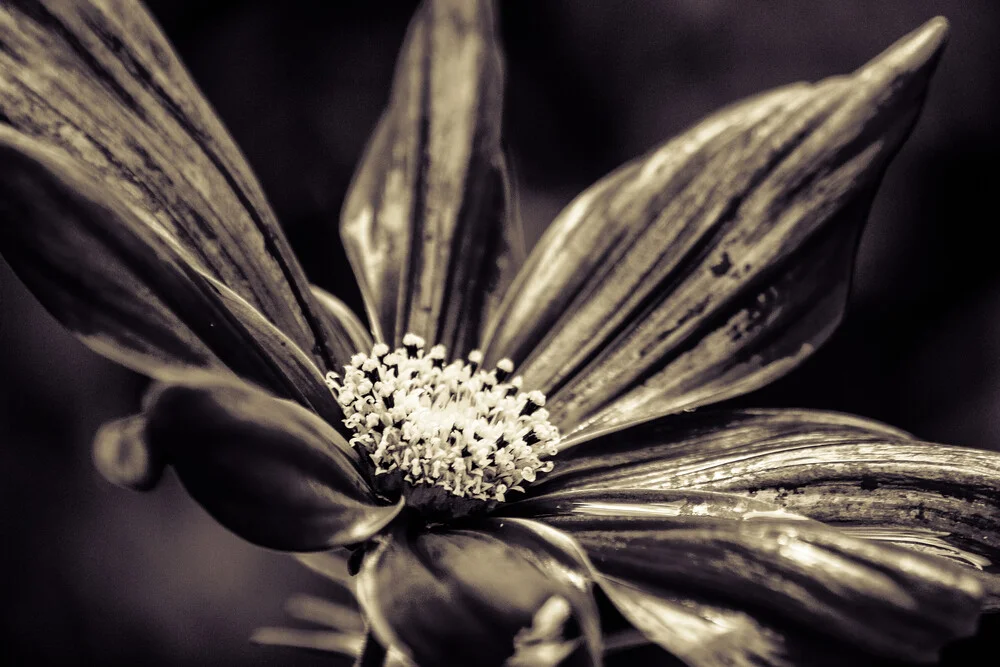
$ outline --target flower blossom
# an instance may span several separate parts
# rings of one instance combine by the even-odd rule
[[[843,316],[858,237],[884,170],[914,125],[947,34],[945,21],[932,20],[850,75],[784,87],[729,106],[595,183],[561,212],[525,258],[500,141],[503,71],[492,4],[465,0],[426,0],[413,19],[398,62],[390,99],[347,194],[339,229],[366,306],[367,324],[331,294],[309,283],[249,167],[144,8],[122,0],[40,0],[0,5],[0,252],[43,305],[92,349],[155,380],[141,413],[104,426],[95,438],[94,459],[106,477],[129,488],[150,489],[169,465],[194,499],[220,523],[252,543],[294,553],[350,590],[357,609],[307,597],[290,603],[294,615],[328,625],[327,631],[263,631],[257,639],[360,655],[359,664],[597,665],[623,645],[653,644],[690,666],[842,664],[854,660],[933,661],[944,644],[974,632],[980,613],[1000,607],[1000,454],[922,442],[897,429],[862,418],[822,411],[700,409],[761,387],[794,368],[828,338]]]

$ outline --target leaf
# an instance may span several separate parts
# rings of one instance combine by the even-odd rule
[[[426,0],[413,19],[397,65],[389,106],[375,131],[348,194],[341,223],[342,239],[362,289],[376,338],[398,347],[404,334],[410,331],[461,356],[476,340],[482,314],[506,266],[516,259],[516,247],[506,202],[507,179],[499,141],[503,78],[500,52],[496,40],[492,3],[455,0]]]

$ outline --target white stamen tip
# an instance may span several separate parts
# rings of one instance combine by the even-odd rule
[[[325,379],[344,410],[345,424],[355,432],[350,444],[365,450],[374,464],[376,475],[398,470],[411,485],[438,485],[454,496],[490,501],[505,501],[508,491],[523,491],[522,484],[534,481],[538,473],[551,471],[553,463],[539,458],[553,452],[560,431],[548,422],[544,395],[539,391],[521,392],[521,376],[506,381],[514,367],[510,359],[500,359],[494,372],[479,369],[484,355],[476,349],[468,354],[468,364],[458,360],[445,365],[446,348],[436,344],[424,355],[424,339],[409,333],[402,340],[404,347],[393,351],[381,343],[374,346],[371,355],[356,354],[344,369],[342,378],[330,372]]]
[[[413,346],[418,348],[422,348],[425,344],[425,340],[421,337],[415,334],[407,333],[403,338],[403,345],[407,347]]]

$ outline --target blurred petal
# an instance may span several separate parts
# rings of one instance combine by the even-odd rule
[[[3,2],[0,15],[0,119],[51,148],[56,155],[76,161],[133,211],[141,225],[169,237],[185,249],[200,269],[232,290],[282,331],[317,364],[330,370],[351,354],[324,330],[314,311],[308,284],[248,165],[146,10],[139,3],[110,0],[66,3],[54,0]]]
[[[105,423],[96,434],[92,450],[95,466],[106,479],[120,486],[134,490],[143,491],[151,489],[158,483],[166,464],[161,453],[150,448],[143,437],[146,421],[140,415]]]
[[[975,576],[949,561],[857,539],[814,521],[783,517],[780,511],[762,510],[757,501],[720,494],[692,491],[589,490],[527,501],[523,510],[577,539],[600,572],[674,592],[681,591],[697,597],[715,598],[749,611],[758,609],[785,622],[832,637],[873,654],[894,659],[932,661],[943,644],[975,631],[983,592]],[[557,496],[570,505],[552,506]]]
[[[506,178],[499,142],[503,79],[501,57],[496,40],[492,2],[469,2],[465,0],[425,0],[413,20],[399,58],[389,106],[374,133],[346,200],[341,226],[344,244],[361,286],[376,337],[398,347],[405,332],[414,332],[461,355],[476,337],[484,308],[514,244],[507,229]]]
[[[371,350],[374,344],[369,329],[344,302],[314,284],[311,289],[318,308],[318,312],[328,331],[337,331],[341,337],[345,340],[344,347],[349,348],[355,352],[367,352]]]
[[[252,642],[263,645],[278,646],[341,654],[353,658],[359,656],[364,640],[364,633],[346,633],[330,631],[321,631],[284,628],[268,628],[256,629],[251,637]]]
[[[73,161],[6,126],[0,125],[0,248],[12,268],[51,313],[97,352],[140,372],[162,380],[173,379],[180,370],[194,366],[224,372],[226,367],[282,396],[307,405],[335,424],[341,417],[320,372],[311,359],[249,303],[190,263],[190,256],[170,239],[151,227]]]
[[[383,644],[407,649],[414,661],[423,666],[463,664],[500,665],[514,653],[516,635],[537,626],[539,610],[563,607],[567,616],[544,620],[557,637],[571,642],[573,627],[581,629],[588,646],[583,664],[600,664],[600,640],[596,606],[590,592],[590,581],[583,570],[558,549],[537,538],[526,538],[523,543],[514,543],[492,528],[489,532],[468,530],[410,533],[395,531],[366,557],[359,576],[359,600],[375,634]]]
[[[842,317],[858,234],[883,171],[913,125],[945,39],[946,23],[940,19],[928,23],[851,76],[777,91],[725,111],[646,157],[622,168],[580,196],[553,224],[518,277],[497,317],[487,362],[506,355],[518,363],[526,385],[546,393],[552,420],[563,430],[616,427],[743,394],[789,371],[828,337]]]
[[[356,578],[350,574],[347,561],[350,554],[347,550],[343,549],[337,551],[294,554],[297,561],[308,569],[350,592],[352,596],[356,597]]]
[[[365,628],[364,621],[357,607],[352,607],[311,595],[300,594],[292,597],[286,601],[285,610],[289,615],[298,620],[325,626],[336,631],[362,633]]]
[[[381,504],[371,490],[356,452],[335,430],[312,413],[291,402],[276,398],[242,383],[227,384],[211,381],[157,387],[145,408],[144,436],[151,450],[158,451],[173,466],[189,494],[220,523],[250,542],[278,550],[309,551],[365,541],[386,526],[403,507]]]
[[[547,494],[557,489],[594,488],[702,489],[740,493],[827,523],[857,527],[859,536],[891,542],[953,558],[975,567],[985,561],[1000,565],[1000,452],[946,446],[915,441],[905,434],[869,420],[826,412],[788,410],[784,411],[713,411],[675,416],[572,447],[561,455],[558,467],[533,486],[535,493]]]
[[[251,637],[251,641],[257,644],[308,650],[326,653],[336,653],[352,658],[359,658],[366,639],[364,633],[346,633],[304,630],[285,628],[258,628]],[[397,651],[390,649],[385,660],[384,667],[414,667],[412,663]]]

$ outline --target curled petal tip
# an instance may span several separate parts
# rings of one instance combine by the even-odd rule
[[[151,489],[156,485],[162,475],[164,464],[162,459],[145,441],[143,436],[146,420],[139,416],[135,416],[108,423],[102,426],[95,437],[92,452],[95,465],[100,473],[109,481],[117,485],[134,490],[143,491]]]

